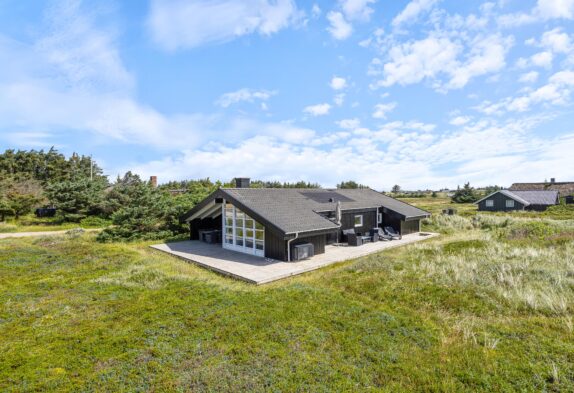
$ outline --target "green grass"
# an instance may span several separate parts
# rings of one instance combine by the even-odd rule
[[[89,217],[84,219],[78,223],[62,222],[57,218],[39,218],[32,215],[27,215],[16,219],[12,218],[4,222],[0,222],[0,233],[29,232],[58,231],[67,230],[80,227],[85,229],[92,228],[102,228],[112,224],[109,220],[102,219],[95,217]]]
[[[476,214],[477,208],[475,204],[460,204],[451,202],[450,198],[444,196],[435,198],[430,197],[422,198],[399,198],[400,200],[413,205],[430,212],[433,214],[440,214],[445,209],[451,208],[456,209],[458,214],[465,216]]]
[[[451,199],[445,196],[434,198],[430,197],[422,198],[399,198],[400,200],[418,207],[434,214],[441,214],[444,209],[452,208],[457,210],[457,214],[465,217],[472,216],[479,213],[475,204],[460,204],[451,202]],[[485,214],[501,216],[506,216],[510,214],[513,216],[527,218],[549,218],[557,220],[574,220],[574,204],[566,205],[562,199],[561,204],[549,207],[546,211],[542,212],[532,211],[515,211],[511,213],[499,212],[479,212]]]
[[[0,240],[0,391],[316,391],[573,391],[574,381],[574,241],[556,241],[574,237],[574,222],[491,216],[434,218],[424,225],[444,232],[438,238],[354,260],[261,287],[226,278],[148,248],[148,243],[126,244],[98,244],[92,235]]]

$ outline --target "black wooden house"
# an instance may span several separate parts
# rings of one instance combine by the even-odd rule
[[[479,211],[504,211],[531,210],[542,211],[546,209],[550,206],[555,205],[559,203],[559,191],[539,190],[518,191],[512,190],[499,190],[491,194],[476,202]]]
[[[419,232],[421,219],[430,216],[430,213],[370,189],[299,189],[277,188],[250,188],[245,178],[236,182],[237,188],[221,188],[210,195],[181,217],[182,221],[189,223],[191,240],[200,240],[204,233],[209,233],[209,241],[221,242],[223,248],[279,260],[290,261],[295,246],[304,243],[313,245],[315,254],[324,253],[326,245],[343,239],[343,230],[353,229],[358,233],[368,233],[373,229],[390,225],[402,235]],[[337,219],[337,204],[341,208],[340,222]],[[213,238],[213,232],[222,234]]]

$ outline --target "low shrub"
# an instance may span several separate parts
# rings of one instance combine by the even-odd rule
[[[473,226],[478,229],[489,229],[504,228],[508,226],[509,224],[513,222],[513,217],[506,216],[486,215],[480,214],[473,217],[472,222]]]
[[[90,216],[81,220],[80,225],[83,228],[102,228],[111,225],[111,221],[100,217],[94,216]]]
[[[510,227],[507,233],[507,239],[511,240],[534,239],[543,240],[560,232],[556,225],[549,224],[548,222],[538,221],[524,221],[526,222],[515,223]]]
[[[464,230],[473,229],[473,225],[470,219],[461,216],[455,215],[445,215],[437,214],[423,220],[423,225],[427,226],[431,230],[447,233],[452,232],[456,230]]]
[[[541,214],[544,216],[550,218],[562,220],[570,220],[574,219],[574,204],[567,205],[565,204],[561,204],[549,207],[546,211]]]
[[[121,241],[151,240],[164,240],[172,238],[175,234],[173,232],[165,230],[132,231],[130,228],[117,226],[115,227],[108,227],[98,234],[97,239],[98,241],[103,243]]]
[[[450,242],[443,245],[443,250],[444,252],[453,254],[457,253],[461,253],[468,250],[473,250],[473,251],[486,248],[487,246],[487,242],[483,240],[474,239],[476,240],[463,240]]]

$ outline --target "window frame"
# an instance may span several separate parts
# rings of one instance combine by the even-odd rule
[[[514,208],[515,206],[515,201],[512,199],[507,199],[505,204],[506,208]]]
[[[232,204],[224,200],[222,211],[222,248],[263,257],[265,256],[265,227],[240,209],[236,207]],[[231,242],[228,242],[229,236],[231,236]],[[251,237],[247,236],[248,233],[252,235]],[[231,220],[231,225],[227,222]]]
[[[494,200],[492,199],[487,199],[485,202],[485,206],[488,207],[494,207]]]
[[[364,222],[363,219],[363,215],[361,214],[359,215],[355,215],[354,218],[354,227],[362,227]],[[359,218],[360,223],[358,225],[357,222],[357,218]]]

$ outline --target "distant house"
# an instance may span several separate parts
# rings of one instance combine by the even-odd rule
[[[521,191],[499,190],[476,202],[479,211],[504,211],[527,210],[533,210],[542,211],[546,209],[550,206],[555,205],[559,203],[559,192],[551,190],[535,190]]]
[[[190,239],[222,244],[223,248],[249,254],[285,261],[293,260],[294,247],[312,244],[314,254],[324,253],[326,245],[343,238],[343,231],[352,229],[359,235],[368,235],[373,229],[389,225],[402,235],[420,232],[420,220],[430,216],[430,213],[370,189],[313,189],[249,188],[249,179],[236,179],[236,188],[221,188],[210,195],[181,217],[190,226]],[[340,221],[337,220],[337,206],[340,206]]]
[[[558,191],[560,195],[564,197],[570,195],[574,195],[574,182],[556,182],[554,177],[549,182],[531,183],[515,183],[508,189],[511,191],[535,191],[533,190],[542,191]]]

